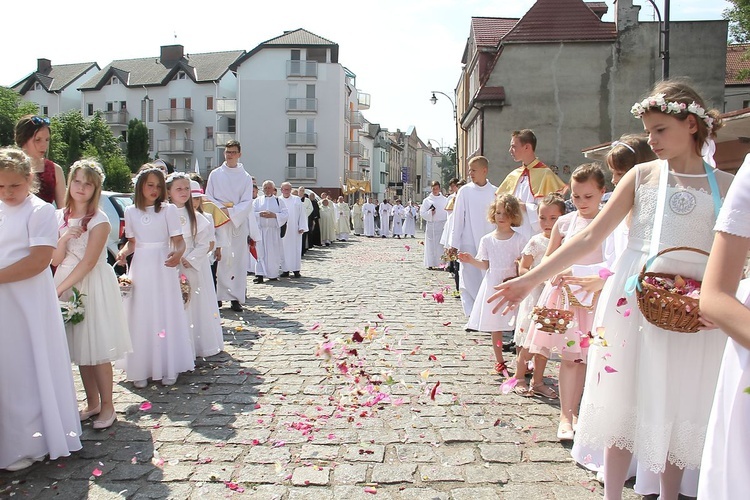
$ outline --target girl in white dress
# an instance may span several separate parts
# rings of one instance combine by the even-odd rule
[[[726,198],[715,227],[716,233],[705,273],[700,302],[701,312],[719,325],[724,333],[729,336],[724,354],[703,454],[698,493],[698,500],[730,500],[747,497],[750,486],[750,404],[750,331],[747,326],[750,322],[750,283],[744,280],[735,296],[750,248],[750,154],[745,159]]]
[[[57,241],[57,228],[54,207],[32,194],[34,179],[30,159],[19,149],[3,147],[0,152],[0,316],[2,323],[0,330],[0,468],[12,471],[24,469],[48,455],[53,460],[81,449],[80,437],[81,429],[64,326],[49,264]]]
[[[146,163],[135,179],[135,204],[125,209],[125,230],[128,240],[118,254],[117,262],[125,266],[127,256],[135,252],[130,269],[133,288],[129,296],[124,299],[125,310],[130,330],[133,352],[127,354],[123,364],[128,379],[133,381],[136,388],[146,388],[147,379],[160,380],[164,386],[172,385],[176,382],[178,374],[194,368],[194,354],[180,288],[178,266],[186,247],[177,207],[164,201],[166,196],[165,177],[161,169]]]
[[[523,275],[533,268],[540,264],[549,244],[552,229],[559,217],[565,214],[566,208],[561,194],[551,193],[540,202],[538,211],[540,224],[542,232],[531,237],[521,253],[519,265],[519,275]],[[528,395],[529,387],[525,379],[528,365],[531,358],[528,348],[523,347],[527,337],[531,323],[531,314],[545,286],[540,284],[524,299],[518,310],[514,338],[517,352],[515,378],[515,392],[520,395]],[[548,359],[541,355],[534,355],[534,370],[544,373]],[[551,388],[547,388],[549,397],[555,398],[556,394]]]
[[[132,349],[118,284],[113,268],[107,263],[106,244],[110,231],[110,224],[107,215],[98,207],[104,176],[100,165],[92,160],[81,160],[74,163],[70,170],[64,208],[56,211],[59,235],[57,247],[53,254],[52,264],[57,267],[54,278],[58,296],[63,300],[69,300],[73,286],[83,294],[84,318],[78,324],[66,323],[66,330],[71,360],[78,365],[87,398],[87,408],[79,412],[82,421],[98,415],[92,426],[96,429],[109,428],[117,418],[112,401],[113,376],[111,363],[121,358]]]
[[[605,499],[620,499],[633,454],[637,456],[640,465],[660,475],[660,496],[666,500],[677,499],[684,469],[699,469],[710,409],[726,337],[716,329],[690,334],[676,333],[651,325],[639,311],[634,297],[625,298],[625,286],[631,276],[637,276],[650,256],[667,247],[688,246],[709,251],[713,237],[711,231],[722,196],[728,189],[732,176],[712,168],[701,157],[702,145],[721,125],[717,110],[706,111],[701,97],[684,82],[669,80],[657,83],[650,97],[633,106],[632,113],[641,119],[658,160],[639,165],[624,175],[602,212],[592,223],[542,264],[517,280],[502,284],[493,298],[496,310],[513,309],[537,284],[574,263],[579,256],[595,249],[632,210],[632,221],[627,248],[618,259],[600,297],[594,324],[603,325],[589,352],[589,363],[576,436],[583,446],[605,449],[604,469]],[[694,252],[672,252],[654,262],[650,270],[701,279],[706,260]]]
[[[563,309],[573,312],[573,325],[560,333],[548,333],[540,328],[538,322],[533,322],[524,345],[532,354],[540,354],[548,359],[554,351],[562,358],[559,374],[560,406],[560,419],[557,436],[560,440],[573,440],[573,426],[577,419],[580,400],[583,391],[589,342],[592,336],[594,313],[598,296],[594,293],[569,287],[568,280],[575,277],[598,276],[599,269],[608,268],[611,264],[611,237],[589,252],[580,254],[575,261],[576,265],[558,274],[548,281],[537,304],[550,308]],[[578,233],[591,224],[600,211],[601,199],[605,191],[605,180],[603,171],[595,164],[586,164],[576,168],[571,177],[571,198],[577,210],[560,217],[553,228],[545,257],[548,258],[565,245]],[[541,370],[534,370],[531,391],[547,395]],[[569,304],[560,299],[569,291],[575,291],[581,306]]]
[[[492,344],[496,360],[495,371],[507,378],[509,376],[502,349],[503,331],[513,330],[514,315],[501,315],[491,313],[492,305],[487,303],[487,299],[493,291],[493,287],[510,278],[517,276],[517,266],[516,262],[528,240],[512,228],[521,226],[522,216],[519,201],[513,195],[503,195],[496,198],[488,212],[488,219],[496,225],[496,230],[481,237],[476,257],[464,252],[458,254],[459,261],[487,271],[484,276],[468,321],[466,328],[483,332],[491,332]]]
[[[173,173],[168,177],[166,185],[170,201],[177,207],[186,247],[185,253],[181,259],[179,270],[187,277],[191,287],[190,298],[186,307],[188,322],[196,357],[206,357],[215,355],[223,350],[223,337],[215,289],[212,285],[209,258],[212,235],[212,225],[205,216],[195,211],[192,203],[191,182],[185,173]]]

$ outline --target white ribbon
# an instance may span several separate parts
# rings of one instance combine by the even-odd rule
[[[707,163],[716,169],[716,163],[714,157],[715,152],[716,154],[716,145],[714,139],[708,138],[704,143],[701,149],[701,155],[706,163]]]

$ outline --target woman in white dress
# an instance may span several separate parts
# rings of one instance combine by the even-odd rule
[[[54,207],[33,195],[33,175],[29,158],[19,149],[3,147],[0,151],[0,316],[2,323],[0,330],[0,468],[13,471],[24,469],[48,455],[53,460],[81,449],[80,437],[81,429],[65,331],[49,265],[57,240],[57,228]]]
[[[160,380],[164,386],[174,385],[179,373],[194,369],[194,354],[180,288],[178,266],[186,248],[177,208],[173,205],[165,202],[166,192],[164,175],[159,168],[146,163],[135,179],[135,204],[125,209],[125,230],[128,241],[118,253],[117,261],[124,266],[127,256],[135,252],[130,270],[133,287],[131,294],[123,300],[130,330],[133,352],[126,355],[123,365],[128,379],[133,381],[136,388],[145,388],[149,379]]]
[[[63,300],[70,300],[73,287],[83,294],[84,318],[78,323],[67,322],[66,329],[71,361],[78,365],[87,399],[87,408],[80,411],[81,421],[99,415],[92,425],[96,429],[106,429],[114,423],[116,415],[112,400],[113,373],[111,363],[121,358],[131,350],[130,338],[117,280],[113,268],[107,263],[106,244],[110,231],[110,224],[107,215],[98,207],[104,175],[100,165],[92,160],[81,160],[74,163],[70,170],[64,207],[56,212],[59,231],[58,245],[53,254],[52,264],[57,267],[54,278],[58,296]]]
[[[705,444],[698,491],[698,500],[730,500],[747,497],[750,486],[750,404],[750,336],[747,326],[750,322],[750,281],[740,282],[750,246],[750,155],[741,167],[724,203],[715,227],[716,233],[708,262],[701,293],[700,307],[703,314],[720,326],[729,337],[724,354]],[[734,293],[740,283],[736,299]]]
[[[649,137],[649,143],[659,159],[639,165],[625,174],[599,216],[557,252],[521,278],[501,285],[491,299],[497,301],[495,310],[514,308],[535,285],[574,263],[578,255],[591,251],[607,237],[632,210],[632,220],[627,248],[618,259],[602,291],[594,323],[604,327],[592,342],[576,437],[582,446],[605,450],[604,467],[605,499],[619,499],[634,454],[640,465],[660,475],[660,494],[663,499],[677,499],[685,470],[699,470],[709,415],[726,338],[717,328],[689,335],[666,330],[648,322],[638,308],[634,297],[625,298],[625,286],[633,282],[651,256],[668,247],[687,246],[708,251],[713,240],[712,227],[723,196],[733,176],[712,168],[701,157],[702,144],[721,127],[718,110],[706,111],[701,97],[684,82],[669,80],[657,83],[650,96],[632,107],[632,113],[641,119]],[[694,252],[672,252],[653,262],[650,270],[701,280],[706,258]]]
[[[190,297],[186,305],[186,309],[191,335],[196,357],[206,357],[215,355],[223,350],[223,335],[215,290],[213,286],[210,270],[209,255],[212,233],[212,223],[203,215],[195,211],[192,202],[192,182],[197,188],[197,182],[193,181],[184,173],[172,173],[166,182],[169,199],[177,208],[186,248],[179,267],[180,272],[186,276],[190,285]]]

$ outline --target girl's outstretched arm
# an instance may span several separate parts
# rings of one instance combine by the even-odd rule
[[[474,257],[470,254],[466,252],[459,252],[457,255],[458,260],[464,263],[469,264],[482,270],[487,270],[489,267],[489,261],[479,260]]]
[[[735,296],[736,291],[750,247],[750,239],[721,232],[717,232],[711,250],[701,289],[700,306],[701,313],[717,325],[729,336],[745,348],[750,350],[750,332],[746,325],[750,324],[750,310],[741,303]]]

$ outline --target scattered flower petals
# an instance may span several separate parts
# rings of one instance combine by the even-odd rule
[[[377,490],[376,488],[371,486],[368,486],[364,488],[364,492],[366,493],[373,494],[377,494]]]
[[[411,250],[409,249],[412,248],[408,245],[404,245],[404,249],[405,248],[407,252]]]
[[[626,304],[628,302],[626,297],[620,297],[617,302],[616,305],[617,307],[621,307]]]
[[[588,336],[586,336],[582,338],[579,344],[581,348],[589,348],[590,346],[590,337]]]
[[[104,473],[99,468],[95,468],[92,472],[92,475],[95,477],[99,477]]]
[[[145,401],[139,406],[139,410],[144,411],[150,410],[152,407],[152,403],[149,402],[149,401]]]
[[[444,303],[444,297],[443,293],[439,292],[436,292],[432,294],[433,299],[438,303]]]
[[[384,319],[384,315],[382,313],[378,313],[377,316],[378,318],[382,320]]]
[[[314,331],[319,329],[321,325],[320,324],[319,322],[315,322],[310,328],[311,331]]]
[[[237,491],[238,493],[242,493],[246,490],[244,488],[236,483],[229,481],[225,481],[224,483],[226,487],[233,491]]]
[[[518,383],[519,381],[520,380],[514,377],[511,377],[501,384],[501,392],[504,396],[505,395],[509,394],[515,387]]]
[[[437,361],[436,355],[432,354],[428,356],[428,359],[431,361]]]
[[[629,317],[631,314],[632,309],[630,307],[623,312],[623,317]]]
[[[447,326],[446,327],[451,325],[451,321],[446,321],[448,322],[444,322],[443,325],[443,326]]]
[[[166,333],[165,329],[162,329],[161,331],[156,334],[161,338],[165,338],[166,337]]]
[[[607,364],[604,368],[604,370],[608,373],[615,373],[619,371],[617,370],[612,367],[608,365]]]
[[[352,341],[359,343],[363,342],[364,338],[358,330],[354,332],[352,336]]]
[[[606,268],[602,268],[604,269],[599,270],[599,277],[606,280],[606,279],[614,274],[613,272]]]
[[[434,401],[437,393],[437,391],[440,385],[440,381],[437,381],[430,393],[430,399]]]

